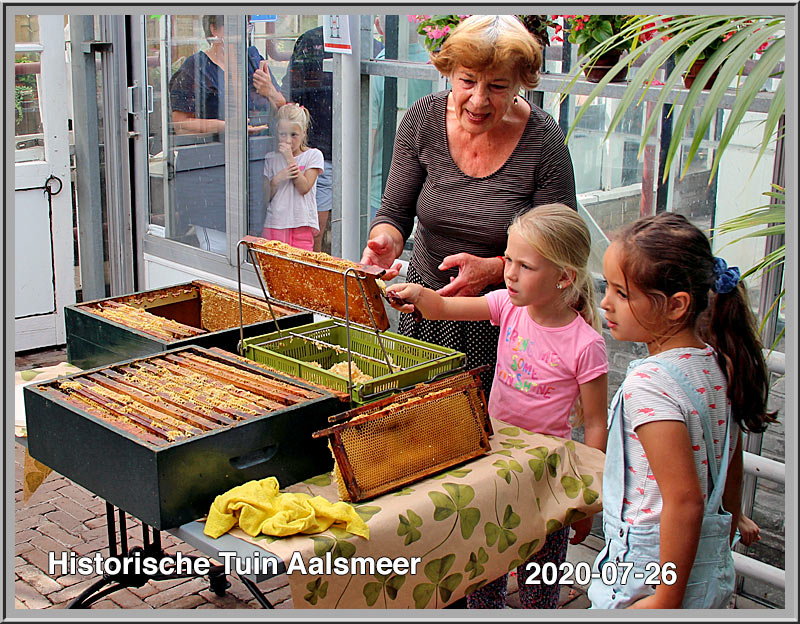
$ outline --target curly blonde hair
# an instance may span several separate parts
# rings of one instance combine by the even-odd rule
[[[451,76],[457,67],[461,66],[480,71],[498,67],[510,67],[514,75],[521,85],[527,89],[534,89],[539,82],[542,59],[542,50],[540,45],[517,17],[512,15],[472,15],[457,26],[443,44],[438,53],[432,55],[432,62],[440,73],[446,76]]]

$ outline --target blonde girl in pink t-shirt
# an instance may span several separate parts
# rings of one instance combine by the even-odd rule
[[[418,284],[394,284],[387,289],[393,298],[400,298],[393,306],[403,312],[419,311],[425,318],[440,320],[488,320],[501,327],[497,365],[490,395],[489,413],[492,417],[542,433],[561,436],[570,435],[570,411],[585,422],[584,443],[605,452],[606,437],[608,365],[603,338],[599,333],[601,322],[596,308],[591,277],[586,269],[592,241],[586,224],[576,211],[562,204],[550,204],[537,207],[517,217],[509,228],[504,261],[504,280],[506,288],[478,297],[445,297]],[[526,565],[531,562],[560,564],[565,560],[569,531],[568,527],[549,535],[542,549],[517,568],[520,598],[524,608],[557,608],[559,585],[527,585],[523,581],[527,576]],[[469,608],[504,608],[507,589],[506,575],[466,597]],[[573,524],[575,534],[570,543],[579,544],[590,531],[593,522],[591,516]]]
[[[264,195],[267,207],[262,237],[280,241],[304,250],[313,251],[314,236],[319,232],[316,198],[317,179],[324,169],[324,157],[320,150],[307,145],[308,130],[311,120],[307,108],[290,102],[279,108],[277,116],[277,132],[278,142],[277,151],[266,154],[264,170]]]

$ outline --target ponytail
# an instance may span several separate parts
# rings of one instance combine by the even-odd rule
[[[719,364],[728,381],[728,395],[735,420],[748,431],[762,433],[770,422],[776,422],[775,412],[767,412],[769,384],[769,375],[763,355],[762,346],[758,333],[756,319],[748,303],[747,291],[744,283],[740,282],[731,292],[711,294],[708,307],[698,320],[698,334],[716,350],[720,359]],[[733,374],[729,375],[728,361]]]

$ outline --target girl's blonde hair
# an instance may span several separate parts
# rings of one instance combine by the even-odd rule
[[[588,261],[591,249],[591,236],[585,221],[575,210],[563,204],[556,203],[538,206],[516,217],[509,230],[518,234],[542,256],[563,270],[569,270],[575,272],[575,279],[561,292],[565,304],[574,309],[599,333],[602,329],[602,323],[595,301],[595,292],[592,279],[588,269]]]
[[[520,236],[538,253],[561,269],[573,272],[575,276],[571,284],[561,291],[564,303],[580,314],[599,334],[602,330],[602,322],[595,303],[595,291],[592,278],[588,269],[588,261],[591,249],[591,235],[585,222],[575,210],[563,204],[556,203],[538,206],[516,217],[509,229],[509,233],[514,232]],[[578,428],[583,422],[583,410],[580,398],[577,398],[570,416],[571,425]]]
[[[307,143],[308,133],[311,122],[311,117],[309,112],[304,106],[293,103],[287,103],[279,108],[277,114],[277,122],[284,121],[296,125],[303,133],[303,138],[301,142],[301,148],[306,149],[309,147]]]
[[[439,72],[450,77],[458,65],[478,71],[485,71],[492,68],[509,66],[518,82],[527,89],[533,89],[538,85],[542,60],[542,51],[540,45],[518,18],[512,15],[472,15],[457,26],[445,41],[438,53],[431,55],[433,63]]]

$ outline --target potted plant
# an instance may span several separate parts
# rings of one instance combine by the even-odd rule
[[[578,53],[581,58],[585,58],[594,50],[623,31],[630,17],[626,15],[565,15],[552,17],[562,17],[564,22],[563,28],[568,35],[568,41],[578,46]],[[630,50],[632,44],[631,40],[619,38],[612,46],[605,46],[602,54],[584,63],[584,72],[590,82],[598,82],[607,74],[609,69],[618,63],[623,53]],[[611,78],[611,82],[623,82],[626,77],[626,71],[619,71]]]
[[[409,15],[408,20],[416,25],[418,33],[424,37],[423,42],[428,51],[433,53],[437,52],[452,30],[464,19],[471,15]],[[562,27],[547,15],[518,15],[516,16],[537,40],[542,48],[550,45],[548,27],[553,28],[557,34]]]

